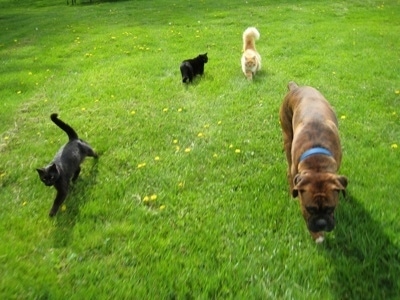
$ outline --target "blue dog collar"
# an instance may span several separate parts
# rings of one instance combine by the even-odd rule
[[[332,153],[328,150],[324,148],[320,147],[315,147],[306,151],[302,154],[300,158],[300,162],[311,156],[316,155],[321,155],[332,156]]]

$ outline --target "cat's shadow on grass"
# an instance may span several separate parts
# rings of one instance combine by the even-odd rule
[[[337,295],[337,299],[400,299],[400,251],[399,247],[393,244],[383,231],[379,223],[372,218],[370,214],[358,201],[348,194],[346,199],[342,199],[337,216],[338,224],[335,230],[335,239],[327,239],[323,249],[331,260],[335,270],[331,283],[332,292]]]
[[[54,244],[54,248],[60,248],[69,245],[71,241],[74,227],[79,217],[80,211],[80,207],[89,199],[86,199],[89,190],[95,185],[98,171],[98,159],[94,159],[91,162],[87,161],[82,166],[83,171],[75,183],[71,184],[70,191],[64,203],[66,210],[64,211],[60,210],[55,217],[56,218],[55,222],[56,226],[53,234]]]

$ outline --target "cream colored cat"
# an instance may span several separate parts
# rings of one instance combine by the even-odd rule
[[[259,40],[260,34],[255,27],[249,27],[244,31],[243,36],[243,54],[241,58],[241,63],[243,72],[248,79],[251,80],[257,71],[261,69],[261,58],[260,54],[256,51],[255,44],[255,40]]]

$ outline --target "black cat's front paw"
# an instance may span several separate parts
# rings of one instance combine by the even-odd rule
[[[52,208],[49,213],[49,216],[52,217],[53,217],[57,214],[58,208]]]

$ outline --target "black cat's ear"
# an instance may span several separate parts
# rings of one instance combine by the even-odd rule
[[[59,174],[59,170],[58,166],[54,163],[53,164],[49,166],[49,171],[54,172],[58,174]]]
[[[42,176],[44,173],[44,169],[36,169],[37,173],[38,171],[39,176]]]

